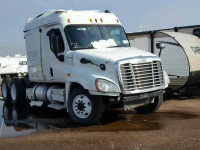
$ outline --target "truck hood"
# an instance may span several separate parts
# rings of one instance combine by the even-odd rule
[[[89,59],[94,62],[105,63],[115,63],[116,61],[125,59],[130,58],[141,56],[157,56],[155,55],[150,53],[133,47],[119,47],[115,48],[111,48],[93,49],[81,50],[77,51],[73,54],[76,56],[74,57],[79,59],[84,58]]]

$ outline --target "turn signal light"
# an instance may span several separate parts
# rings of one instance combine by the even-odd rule
[[[70,23],[70,19],[67,19],[68,23]]]

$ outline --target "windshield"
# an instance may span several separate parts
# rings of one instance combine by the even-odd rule
[[[98,48],[107,47],[130,47],[130,45],[123,28],[120,26],[100,25],[83,25],[79,26],[68,26],[65,28],[65,32],[71,49],[73,50],[84,49]]]

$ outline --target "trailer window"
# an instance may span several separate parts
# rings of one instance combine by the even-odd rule
[[[19,65],[27,65],[27,61],[21,61],[20,60]]]
[[[49,37],[51,51],[55,54],[61,53],[64,52],[64,44],[63,39],[61,33],[59,29],[53,29],[48,32],[50,33],[47,33]]]
[[[197,28],[193,30],[193,35],[198,36],[196,37],[200,37],[200,28]]]

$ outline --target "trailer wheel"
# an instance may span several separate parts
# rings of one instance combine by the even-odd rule
[[[163,94],[159,95],[161,96],[154,97],[154,102],[146,105],[144,106],[142,106],[134,109],[138,112],[137,113],[143,114],[150,113],[157,111],[160,107],[163,101]]]
[[[10,89],[11,79],[7,77],[3,78],[1,86],[1,90],[3,99],[7,102],[10,102]]]
[[[72,91],[69,97],[68,104],[67,103],[68,109],[68,111],[71,118],[74,122],[84,124],[93,124],[97,122],[101,117],[103,112],[103,103],[101,98],[99,97],[90,95],[88,91],[84,89],[79,88]]]
[[[25,90],[23,85],[19,78],[13,78],[11,82],[10,89],[11,101],[13,104],[17,104],[24,101],[25,99],[25,92],[24,92]]]

